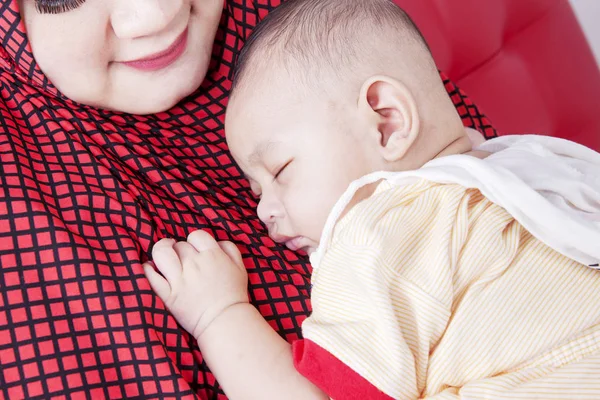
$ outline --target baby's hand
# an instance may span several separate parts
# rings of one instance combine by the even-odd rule
[[[144,270],[151,286],[180,324],[197,339],[220,313],[233,305],[248,302],[247,287],[247,276],[240,253],[232,242],[216,242],[208,233],[199,230],[190,234],[186,242],[176,242],[171,239],[163,239],[154,246],[152,253],[153,261],[161,275],[149,264],[144,264]]]

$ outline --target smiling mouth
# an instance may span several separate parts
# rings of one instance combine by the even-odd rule
[[[137,60],[122,62],[122,64],[143,71],[154,71],[164,69],[178,60],[185,50],[187,46],[188,36],[188,29],[186,28],[182,34],[165,50]]]

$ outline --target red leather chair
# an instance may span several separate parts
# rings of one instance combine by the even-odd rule
[[[410,14],[428,41],[440,69],[462,88],[489,118],[500,134],[523,133],[538,133],[566,138],[586,145],[600,152],[600,71],[578,22],[567,0],[394,0]]]

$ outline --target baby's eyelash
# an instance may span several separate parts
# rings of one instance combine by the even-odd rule
[[[282,172],[289,166],[292,161],[291,159],[290,161],[289,161],[279,169],[279,171],[274,175],[274,179],[277,179]]]
[[[70,11],[75,9],[84,4],[86,0],[35,0],[35,5],[38,12],[44,14],[58,14]]]

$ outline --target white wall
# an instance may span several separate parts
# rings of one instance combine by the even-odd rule
[[[586,35],[598,62],[600,66],[600,0],[570,0],[572,5]]]

